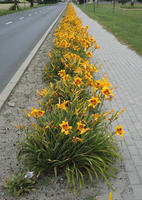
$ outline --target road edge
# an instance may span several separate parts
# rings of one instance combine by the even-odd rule
[[[52,29],[55,25],[66,9],[67,6],[65,6],[65,7],[61,12],[50,26],[47,31],[46,31],[42,37],[35,46],[25,60],[21,65],[17,71],[6,86],[5,87],[0,94],[0,110],[1,110],[11,93],[17,84],[28,67],[35,55],[41,46]]]

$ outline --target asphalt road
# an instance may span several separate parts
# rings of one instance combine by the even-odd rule
[[[64,3],[58,3],[58,4],[34,9],[8,15],[0,17],[0,93],[1,93],[5,86],[6,86],[17,70],[43,35],[53,22],[59,14],[65,7],[68,4]]]

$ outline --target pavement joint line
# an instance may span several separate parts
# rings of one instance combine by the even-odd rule
[[[58,20],[65,10],[67,6],[65,6],[65,7],[56,18],[52,24],[50,26],[47,31],[46,31],[42,37],[31,51],[30,53],[25,60],[21,65],[17,71],[6,86],[2,91],[0,94],[0,111],[7,100],[10,95],[12,91],[15,87],[19,81],[23,74],[25,72],[33,58],[41,46],[42,44],[45,40],[48,35]]]

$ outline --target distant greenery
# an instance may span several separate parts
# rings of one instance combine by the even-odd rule
[[[131,48],[135,49],[138,53],[142,55],[142,47],[141,43],[142,39],[142,25],[141,27],[142,19],[142,10],[132,10],[134,11],[120,9],[119,5],[116,5],[115,12],[113,9],[113,5],[111,4],[99,4],[99,6],[95,8],[95,13],[94,10],[93,4],[86,4],[84,5],[79,5],[80,8],[90,17],[96,20],[101,24],[109,31],[113,33],[118,39],[124,42],[130,46]]]
[[[120,8],[134,9],[142,9],[142,4],[134,4],[134,6],[128,5],[121,5]]]
[[[10,10],[0,9],[0,16],[1,16],[14,13],[17,12],[18,12],[31,9],[36,8],[43,6],[45,6],[45,4],[41,4],[39,5],[34,5],[34,7],[32,7],[32,8],[28,6],[29,7],[25,6],[27,7],[19,7],[19,9],[17,10],[15,10],[9,9]],[[14,4],[13,3],[13,5],[14,5]]]

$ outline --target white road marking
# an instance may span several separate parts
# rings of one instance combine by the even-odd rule
[[[19,20],[23,20],[24,18],[25,17],[20,17]]]
[[[37,12],[34,13],[37,14]]]
[[[10,21],[4,24],[6,24],[7,25],[12,23],[14,22]]]
[[[32,14],[27,15],[30,16],[32,16]]]

